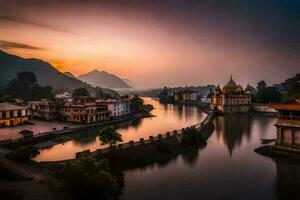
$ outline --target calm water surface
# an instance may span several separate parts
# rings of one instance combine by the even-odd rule
[[[277,119],[257,116],[239,115],[235,116],[220,116],[215,119],[215,129],[208,140],[208,144],[204,149],[191,151],[173,158],[163,164],[156,164],[142,168],[125,171],[124,175],[125,185],[120,199],[150,199],[244,199],[298,199],[298,191],[300,187],[300,169],[299,165],[292,164],[285,161],[278,161],[256,154],[253,150],[260,146],[260,138],[274,138],[275,134],[275,129],[274,125]],[[119,131],[122,135],[125,141],[134,140],[151,135],[183,127],[197,123],[202,120],[205,116],[201,111],[194,107],[163,105],[154,100],[146,99],[146,102],[154,105],[156,109],[152,112],[159,117],[146,119],[136,122],[124,123],[119,127]],[[100,147],[100,143],[98,139],[95,135],[96,129],[83,134],[78,134],[76,139],[61,145],[57,145],[53,147],[42,151],[37,160],[58,160],[73,157],[75,152],[87,149],[96,149]]]
[[[121,199],[212,199],[295,199],[299,199],[298,192],[300,185],[300,169],[299,165],[291,164],[284,161],[276,161],[269,158],[256,154],[253,150],[260,146],[260,138],[274,138],[275,134],[275,129],[274,124],[277,119],[255,116],[239,115],[237,116],[218,116],[215,120],[215,130],[208,140],[208,144],[204,149],[192,151],[181,155],[162,165],[155,164],[146,168],[130,170],[125,172],[125,186]]]
[[[129,140],[133,140],[137,141],[142,137],[146,139],[151,135],[155,135],[176,129],[180,129],[183,127],[191,126],[200,122],[205,118],[206,114],[202,112],[198,108],[194,107],[174,105],[165,105],[161,104],[157,101],[149,98],[144,98],[145,104],[152,104],[155,109],[151,112],[157,117],[149,118],[141,119],[141,120],[125,122],[117,126],[118,131],[122,136],[124,142],[128,142]],[[34,160],[41,161],[52,161],[68,159],[75,157],[75,153],[81,151],[89,149],[92,151],[104,147],[100,142],[97,136],[98,129],[90,129],[89,131],[73,134],[72,137],[76,139],[67,142],[63,144],[56,145],[50,148],[45,149],[41,150],[39,155]]]

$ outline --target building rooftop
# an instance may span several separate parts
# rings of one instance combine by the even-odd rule
[[[296,98],[298,99],[294,99],[288,102],[282,103],[275,103],[270,105],[269,107],[273,108],[277,110],[285,110],[296,111],[300,111],[300,98]]]
[[[0,111],[9,111],[16,110],[27,109],[27,107],[20,106],[9,103],[0,103]]]
[[[229,82],[222,88],[226,90],[227,89],[236,89],[237,88],[237,84],[233,81],[232,76],[231,77],[229,81]]]

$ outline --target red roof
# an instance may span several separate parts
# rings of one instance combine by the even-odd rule
[[[294,99],[290,101],[285,103],[275,103],[270,105],[269,107],[273,108],[277,110],[287,110],[296,111],[300,111],[300,99]]]

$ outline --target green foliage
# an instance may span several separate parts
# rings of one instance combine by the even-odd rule
[[[293,86],[291,86],[286,95],[285,97],[287,101],[288,100],[295,98],[299,98],[300,96],[300,83],[296,82]]]
[[[300,82],[300,74],[296,74],[295,76],[285,80],[284,82],[280,84],[280,88],[281,87],[283,91],[287,92],[292,89],[295,85],[295,84]]]
[[[16,102],[15,98],[11,97],[13,96],[7,95],[3,95],[5,96],[0,96],[0,103],[6,102],[15,103]]]
[[[6,94],[10,95],[15,98],[19,98],[24,100],[27,101],[33,100],[48,99],[54,99],[54,95],[52,93],[52,88],[53,87],[49,86],[42,87],[38,85],[37,80],[33,72],[27,72],[23,71],[25,72],[18,73],[16,79],[14,79],[10,82],[9,83],[6,88]]]
[[[26,163],[28,162],[33,158],[39,154],[39,151],[33,146],[22,146],[16,150],[11,152],[6,155],[7,158],[13,160]]]
[[[108,99],[113,97],[109,94],[103,92],[102,88],[97,87],[97,90],[95,96],[97,99]]]
[[[260,91],[266,88],[267,86],[266,82],[263,80],[261,80],[261,81],[257,83],[257,90]]]
[[[72,96],[74,97],[85,96],[90,96],[90,94],[86,88],[79,88],[75,89]]]
[[[131,99],[130,104],[130,106],[131,110],[137,112],[141,111],[144,103],[144,100],[139,97],[137,96],[139,95],[133,95],[135,96]]]
[[[122,136],[111,126],[107,126],[109,127],[106,127],[100,130],[99,135],[100,138],[99,138],[103,145],[104,144],[109,144],[111,147],[114,143],[115,144],[118,142],[122,142]]]
[[[81,158],[69,162],[65,165],[60,174],[65,181],[67,186],[73,194],[86,197],[90,196],[91,197],[95,196],[105,198],[113,196],[118,193],[118,187],[116,179],[112,175],[110,170],[108,161],[103,159],[102,160],[98,160],[90,158]]]
[[[165,86],[159,95],[158,94],[159,102],[164,103],[172,103],[173,101],[173,100],[172,96],[169,96],[168,88],[166,87]]]
[[[267,88],[262,88],[260,89],[255,97],[255,102],[262,103],[273,103],[280,102],[282,99],[282,95],[277,87],[265,87]]]
[[[184,130],[186,131],[184,131],[182,136],[180,140],[181,145],[184,147],[192,146],[201,144],[203,141],[203,140],[201,136],[197,131],[196,128],[192,127],[194,128],[188,128]]]

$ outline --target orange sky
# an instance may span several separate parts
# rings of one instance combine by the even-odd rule
[[[69,71],[77,75],[90,71],[96,68],[113,73],[123,78],[127,78],[132,80],[142,87],[153,87],[164,86],[212,84],[226,83],[231,73],[239,83],[246,85],[248,81],[254,85],[259,79],[266,79],[271,83],[277,82],[296,73],[299,65],[299,58],[296,53],[283,48],[271,46],[259,41],[258,36],[247,30],[243,33],[245,24],[239,25],[236,29],[241,32],[237,35],[230,30],[236,26],[232,20],[228,22],[228,26],[224,26],[224,22],[217,21],[208,17],[204,19],[195,17],[180,13],[166,13],[164,9],[145,9],[138,6],[125,6],[121,4],[99,4],[92,0],[90,4],[82,4],[78,2],[70,5],[70,0],[65,3],[39,4],[32,0],[27,3],[7,3],[0,10],[0,42],[11,42],[29,45],[31,48],[1,47],[5,51],[25,57],[37,57],[49,62],[62,71]]]

